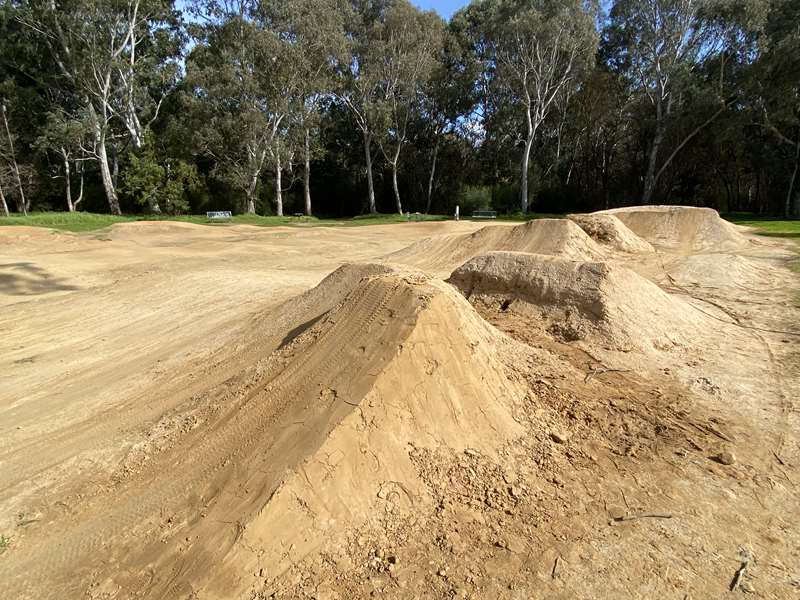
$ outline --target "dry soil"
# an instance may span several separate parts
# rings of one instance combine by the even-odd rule
[[[28,228],[0,229],[0,598],[235,598],[683,598],[797,598],[800,594],[800,487],[798,285],[792,248],[727,224],[711,210],[649,206],[513,225],[446,222],[351,228],[276,228],[130,223],[83,235]]]

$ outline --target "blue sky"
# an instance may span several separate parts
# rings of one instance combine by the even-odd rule
[[[448,19],[460,8],[468,4],[470,0],[411,0],[418,6],[425,9],[433,9],[447,19]]]

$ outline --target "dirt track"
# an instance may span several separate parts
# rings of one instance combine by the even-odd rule
[[[696,213],[649,214],[645,211],[593,226],[564,220],[488,228],[468,222],[330,229],[269,229],[136,223],[85,236],[22,228],[0,228],[0,533],[12,539],[0,558],[0,595],[11,598],[169,598],[368,597],[376,591],[385,597],[723,597],[743,559],[749,563],[738,589],[766,598],[795,598],[800,591],[799,474],[797,312],[791,297],[798,284],[787,268],[789,250]],[[442,282],[457,265],[494,250],[535,253],[479,259],[469,277]],[[732,466],[709,459],[723,450],[736,454]],[[558,257],[587,261],[587,267],[561,266]],[[667,512],[672,518],[613,519]],[[343,263],[363,263],[342,269],[312,288]],[[587,276],[597,293],[583,296]]]

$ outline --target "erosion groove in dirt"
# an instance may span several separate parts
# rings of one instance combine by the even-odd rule
[[[797,410],[799,356],[790,334],[798,317],[797,278],[786,269],[792,253],[780,240],[757,240],[705,210],[670,207],[636,208],[514,225],[416,224],[347,230],[125,224],[88,236],[9,228],[0,265],[17,284],[0,293],[14,318],[0,317],[0,429],[0,535],[0,596],[11,598],[339,599],[352,598],[586,598],[723,597],[746,556],[751,558],[736,591],[754,598],[794,599],[800,586],[797,482],[800,459]]]

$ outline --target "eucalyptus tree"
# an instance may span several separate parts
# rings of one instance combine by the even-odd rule
[[[466,123],[478,104],[478,95],[475,83],[479,65],[467,48],[458,26],[454,26],[455,21],[451,21],[443,34],[441,44],[430,73],[419,94],[419,116],[432,139],[426,194],[426,213],[430,212],[435,184],[440,147],[446,134],[455,132],[461,123]]]
[[[187,59],[187,81],[195,108],[204,115],[205,126],[197,133],[200,149],[215,161],[214,172],[245,195],[244,212],[254,214],[260,179],[271,158],[275,156],[276,144],[288,118],[293,94],[291,87],[293,65],[289,59],[288,44],[266,27],[257,0],[242,0],[238,2],[219,2],[215,0],[204,0],[195,6],[198,15],[202,16],[203,24],[195,28],[197,43]]]
[[[380,86],[378,75],[371,60],[371,46],[380,29],[393,0],[349,0],[344,8],[346,20],[345,29],[342,33],[342,38],[347,48],[347,53],[336,65],[337,78],[334,92],[337,100],[348,109],[363,139],[367,182],[367,203],[369,212],[374,215],[377,211],[374,186],[372,148],[375,135],[376,108]]]
[[[311,186],[311,159],[319,153],[319,114],[329,99],[334,82],[334,66],[344,60],[348,51],[345,35],[345,13],[343,0],[262,0],[259,6],[259,13],[263,21],[263,26],[270,31],[285,45],[284,64],[280,67],[285,70],[286,94],[289,116],[283,137],[284,153],[298,154],[302,156],[304,211],[308,216],[312,214]],[[273,154],[279,163],[281,153],[277,152]],[[281,184],[276,184],[276,192],[281,189]]]
[[[94,138],[93,150],[111,212],[119,215],[121,211],[109,154],[109,146],[124,136],[136,149],[141,147],[144,132],[157,117],[163,98],[176,82],[181,45],[177,37],[178,13],[172,0],[77,0],[68,2],[53,0],[28,0],[19,19],[42,39],[58,68],[60,78],[51,85],[70,90],[80,98],[88,116]],[[152,205],[151,209],[158,212],[158,205]]]
[[[611,9],[607,37],[619,50],[614,62],[627,76],[636,90],[646,98],[653,111],[654,124],[652,138],[649,145],[643,195],[644,204],[651,202],[660,178],[681,149],[704,128],[711,124],[736,98],[736,94],[728,95],[724,89],[726,58],[730,55],[744,52],[753,32],[759,28],[765,13],[766,0],[617,0]],[[660,153],[667,133],[677,116],[678,109],[691,95],[687,93],[699,80],[700,67],[713,61],[719,64],[719,84],[711,93],[717,105],[710,115],[685,134],[666,159]]]
[[[795,0],[774,0],[765,27],[761,53],[752,66],[755,91],[755,101],[760,113],[759,120],[786,155],[789,173],[783,204],[783,214],[787,217],[800,214],[800,3]]]
[[[9,123],[8,113],[5,98],[0,98],[0,116],[2,117],[3,137],[2,143],[0,143],[0,160],[6,163],[6,168],[11,174],[15,183],[18,196],[18,205],[20,210],[23,214],[27,214],[30,205],[29,201],[26,197],[22,180],[21,172],[15,148],[16,135],[12,133]]]
[[[505,109],[511,109],[519,115],[524,128],[523,149],[520,164],[520,210],[527,212],[529,204],[529,170],[532,149],[538,132],[560,95],[570,86],[577,87],[582,71],[589,65],[596,52],[598,38],[595,26],[596,8],[595,4],[578,0],[485,0],[467,8],[475,12],[473,30],[478,37],[473,44],[483,61],[488,95],[498,95]]]
[[[91,140],[91,126],[85,116],[78,113],[69,113],[58,105],[49,114],[40,135],[36,141],[36,145],[41,151],[55,153],[59,159],[59,170],[64,180],[65,198],[67,208],[69,212],[74,212],[83,199],[85,186],[85,162],[91,159],[93,152]],[[78,178],[78,197],[73,197],[72,176],[74,171]]]
[[[377,81],[376,120],[381,129],[378,133],[377,140],[382,152],[392,171],[392,184],[397,211],[402,214],[403,210],[398,183],[398,167],[402,149],[407,140],[409,123],[413,115],[420,110],[420,101],[436,64],[436,59],[441,52],[445,27],[443,20],[434,12],[423,12],[413,6],[406,0],[397,0],[386,12],[383,20],[374,30],[368,53],[364,57],[367,68],[373,72]]]
[[[41,59],[41,49],[32,38],[30,31],[18,22],[23,9],[16,3],[0,1],[0,179],[4,181],[3,203],[7,208],[7,197],[15,200],[19,212],[26,213],[30,207],[32,195],[26,185],[35,179],[38,174],[34,171],[31,144],[39,125],[38,111],[41,107],[38,97],[43,87],[41,81],[47,77],[48,64]]]

